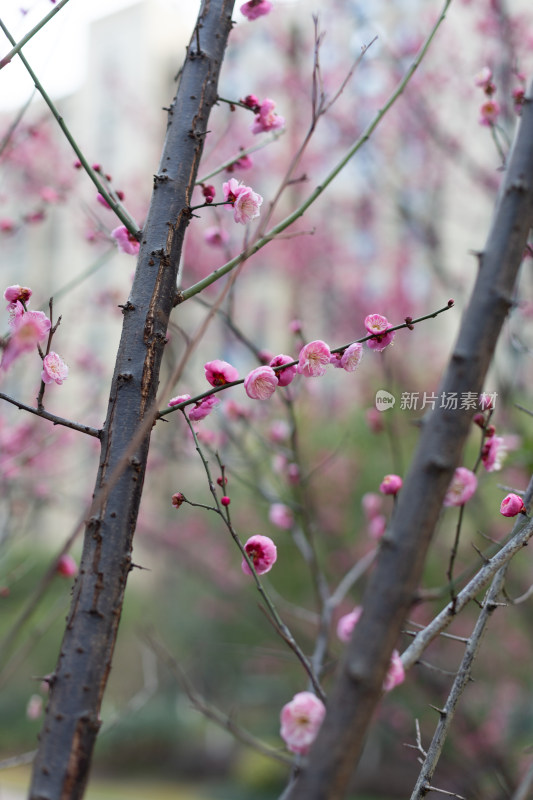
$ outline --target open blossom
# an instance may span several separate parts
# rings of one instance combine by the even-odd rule
[[[205,230],[204,237],[206,243],[213,247],[221,247],[225,245],[229,240],[229,234],[221,228],[211,227]]]
[[[388,495],[396,495],[402,487],[403,482],[400,476],[394,474],[390,474],[385,476],[379,488],[382,493]]]
[[[480,108],[479,124],[486,126],[491,126],[496,122],[501,110],[499,103],[491,98],[486,101]]]
[[[370,348],[379,352],[385,349],[393,340],[395,335],[395,331],[389,331],[391,326],[387,318],[379,314],[374,314],[366,316],[364,323],[366,330],[371,334],[375,334],[374,338],[367,340],[366,344]]]
[[[5,289],[4,297],[8,302],[7,308],[10,309],[14,308],[19,302],[22,303],[27,304],[32,294],[32,289],[18,285],[13,285]]]
[[[356,606],[353,611],[341,617],[338,622],[336,631],[338,637],[341,641],[346,643],[350,640],[352,632],[362,613],[362,606]]]
[[[239,377],[237,369],[227,362],[217,359],[216,360],[209,362],[204,365],[205,375],[208,382],[213,386],[221,386],[239,379]]]
[[[383,685],[383,690],[387,692],[392,690],[396,686],[402,683],[405,679],[405,671],[398,651],[394,650],[391,657],[391,661]]]
[[[361,343],[353,343],[343,353],[340,360],[340,365],[346,372],[354,372],[360,364],[363,353],[363,347]]]
[[[480,87],[484,89],[491,85],[493,73],[490,67],[486,66],[475,76],[474,82],[476,86]]]
[[[521,497],[514,493],[510,493],[503,500],[500,507],[500,513],[504,516],[509,517],[513,517],[521,513],[526,513],[526,509],[523,501]]]
[[[41,373],[41,378],[44,383],[47,384],[54,382],[58,385],[61,385],[68,376],[68,367],[58,354],[51,350],[43,359],[43,369]]]
[[[250,20],[254,20],[269,13],[272,8],[272,3],[268,0],[250,0],[243,4],[240,8],[241,13]]]
[[[477,486],[477,479],[474,473],[470,470],[464,467],[458,467],[455,471],[454,475],[446,494],[443,503],[446,507],[463,505],[472,497],[476,490]]]
[[[485,440],[482,450],[481,457],[483,465],[488,472],[498,471],[501,469],[502,463],[507,451],[503,438],[493,435]]]
[[[215,405],[216,405],[221,401],[214,395],[208,395],[196,404],[189,412],[189,419],[192,421],[200,421],[210,414]]]
[[[11,335],[3,354],[2,361],[0,366],[5,369],[22,353],[31,350],[46,337],[50,329],[51,325],[50,321],[42,311],[29,311],[19,315],[15,315],[11,322]]]
[[[275,102],[269,98],[266,98],[260,105],[258,111],[250,128],[253,134],[257,134],[281,128],[285,125],[285,119],[274,112]]]
[[[292,381],[297,372],[297,365],[293,364],[294,359],[287,355],[281,354],[270,360],[270,367],[274,368],[279,367],[285,364],[291,364],[293,365],[282,370],[276,370],[276,374],[278,381],[278,385],[282,387],[289,385]]]
[[[304,755],[308,752],[317,735],[326,713],[326,709],[324,703],[312,693],[305,691],[296,694],[290,702],[283,706],[280,717],[281,723],[280,735],[285,742],[288,749],[292,752]]]
[[[270,571],[277,558],[277,549],[273,541],[268,537],[260,535],[254,535],[248,539],[244,546],[246,552],[253,565],[255,570],[258,575],[264,574]],[[241,566],[242,570],[245,574],[251,575],[252,572],[245,558],[243,558]]]
[[[301,350],[299,356],[299,361],[297,369],[298,373],[308,377],[316,377],[324,374],[328,365],[330,362],[331,354],[329,346],[323,340],[315,340],[305,345]]]
[[[270,398],[274,393],[278,385],[278,378],[271,366],[261,366],[251,371],[246,377],[244,381],[244,386],[246,393],[251,399],[260,400],[265,400]]]
[[[284,530],[289,530],[292,528],[294,521],[294,515],[291,509],[286,505],[282,503],[275,503],[270,506],[269,513],[269,519],[272,524]]]
[[[254,192],[251,188],[246,186],[239,182],[234,178],[223,184],[224,198],[228,202],[233,206],[235,222],[245,224],[259,216],[260,212],[259,210],[263,200],[262,196]]]
[[[120,251],[126,254],[133,255],[137,255],[140,248],[140,242],[130,232],[125,226],[119,226],[112,231],[111,235],[117,243],[117,246]]]

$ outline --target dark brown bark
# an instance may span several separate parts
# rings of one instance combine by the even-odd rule
[[[399,497],[392,527],[385,538],[376,567],[367,587],[363,601],[364,611],[348,646],[329,700],[326,718],[309,756],[308,765],[287,796],[291,800],[339,800],[344,797],[359,757],[372,716],[381,696],[381,687],[391,656],[420,580],[427,550],[454,470],[459,463],[474,411],[448,410],[437,407],[426,421],[409,473]],[[481,392],[501,328],[511,305],[516,278],[533,218],[533,86],[529,93],[495,212],[485,251],[479,255],[479,272],[468,307],[463,316],[460,332],[439,393]]]
[[[93,750],[100,725],[99,711],[110,668],[128,573],[131,568],[131,550],[144,478],[155,398],[168,321],[176,289],[176,276],[184,235],[190,217],[188,210],[202,152],[209,114],[217,96],[218,76],[230,30],[234,0],[204,0],[180,78],[177,94],[169,110],[167,133],[147,219],[131,294],[124,308],[123,329],[110,394],[108,411],[102,434],[102,449],[92,512],[86,526],[82,560],[52,685],[30,792],[30,800],[72,800],[83,797]]]

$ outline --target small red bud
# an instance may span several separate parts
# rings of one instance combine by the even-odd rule
[[[487,427],[486,432],[486,436],[489,438],[495,435],[496,430],[494,425],[491,425]]]
[[[229,497],[227,496],[223,496],[221,499],[221,504],[226,507],[229,506],[229,505],[231,501]]]
[[[483,414],[481,413],[476,413],[473,418],[473,423],[477,425],[481,428],[483,429],[485,426],[485,419]]]
[[[80,160],[78,158],[73,164],[74,168],[76,169],[80,169],[82,165]]]
[[[229,480],[225,477],[220,476],[220,477],[217,478],[217,484],[220,486],[226,485],[228,481]]]
[[[117,190],[116,193],[116,195],[121,202],[125,199],[125,195],[123,191],[119,190]]]
[[[453,307],[454,305],[454,301],[453,299],[449,299],[447,304],[449,308]]]
[[[111,182],[112,180],[112,176],[109,174],[105,174],[105,176],[104,176],[108,182]]]
[[[180,492],[176,492],[178,493],[173,494],[171,500],[172,504],[175,508],[179,508],[185,500],[185,496]]]
[[[100,172],[101,170],[101,166],[99,163],[95,163],[92,165],[92,169],[97,172]]]

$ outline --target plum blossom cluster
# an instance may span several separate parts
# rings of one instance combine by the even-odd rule
[[[253,134],[259,134],[265,132],[270,132],[284,127],[285,123],[285,119],[274,111],[276,104],[274,100],[266,97],[261,103],[255,95],[247,95],[242,102],[243,104],[252,109],[255,113],[255,117],[253,122],[250,127]]]
[[[490,127],[495,124],[501,112],[501,108],[498,102],[493,98],[496,91],[496,87],[492,79],[493,77],[492,70],[486,65],[475,78],[475,84],[482,89],[486,97],[486,99],[480,107],[479,124]]]

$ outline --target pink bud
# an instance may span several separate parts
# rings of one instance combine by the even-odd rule
[[[220,501],[222,505],[226,507],[229,506],[231,501],[229,497],[227,496],[223,496]]]
[[[504,516],[509,517],[513,517],[521,513],[527,514],[522,498],[516,494],[510,493],[503,500],[500,507],[500,513]]]
[[[379,488],[382,493],[388,495],[396,495],[402,487],[403,482],[400,476],[394,474],[390,474],[385,476]]]
[[[65,577],[72,577],[76,575],[78,571],[77,565],[74,559],[71,555],[67,554],[63,554],[58,560],[56,568],[57,573]]]
[[[185,500],[185,496],[180,492],[175,492],[172,496],[171,500],[172,504],[176,509],[180,507]]]

